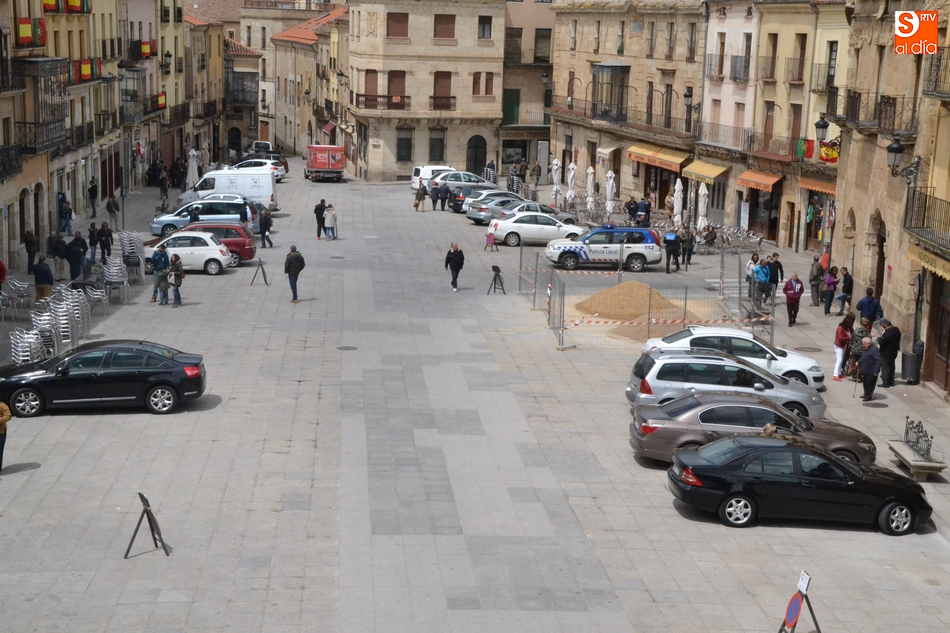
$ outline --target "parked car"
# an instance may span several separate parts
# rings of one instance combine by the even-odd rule
[[[565,238],[569,239],[579,233],[579,229],[573,225],[563,224],[547,214],[539,213],[513,213],[491,221],[488,232],[493,235],[496,242],[501,242],[513,247],[518,246],[523,242],[535,242],[546,243],[553,239]]]
[[[146,341],[106,340],[86,343],[51,358],[28,365],[10,365],[0,368],[0,397],[17,417],[36,417],[48,409],[97,407],[144,406],[153,413],[164,414],[173,412],[182,401],[196,399],[202,395],[205,388],[206,373],[201,355],[184,353],[166,346]]]
[[[256,152],[258,153],[253,153],[246,156],[241,160],[256,159],[274,161],[279,162],[283,167],[285,171],[285,174],[289,174],[289,164],[286,158],[281,154],[265,152]]]
[[[255,141],[248,147],[248,153],[252,153],[265,152],[270,153],[274,151],[271,142],[267,141]]]
[[[210,275],[220,274],[224,269],[232,264],[231,255],[227,248],[212,233],[190,231],[186,233],[176,233],[161,239],[153,246],[145,246],[144,250],[145,260],[144,273],[152,274],[151,254],[159,247],[164,244],[169,257],[176,254],[180,256],[184,271],[202,270]]]
[[[812,441],[848,461],[871,465],[876,460],[876,446],[868,435],[856,429],[825,419],[810,420],[796,415],[764,397],[722,391],[692,393],[661,405],[644,405],[636,407],[629,429],[631,448],[645,457],[662,461],[670,461],[674,450],[691,446],[696,447],[729,436],[739,434],[760,434],[766,425],[773,424],[780,432],[799,436]]]
[[[423,185],[428,189],[430,185],[430,180],[435,176],[441,173],[449,171],[456,171],[452,167],[444,165],[427,165],[423,166],[414,166],[410,183],[412,191],[418,190],[421,178]]]
[[[278,210],[276,179],[276,172],[269,169],[225,169],[206,172],[196,184],[191,189],[187,189],[178,196],[178,204],[182,205],[186,203],[203,199],[214,194],[237,194],[247,199],[252,200],[271,211]]]
[[[174,212],[154,218],[149,226],[153,235],[167,236],[191,223],[190,217],[192,210],[196,210],[201,221],[238,224],[246,217],[252,232],[259,232],[260,209],[254,201],[203,199],[183,206]]]
[[[511,212],[507,208],[516,202],[520,201],[520,197],[515,197],[511,196],[507,197],[501,196],[472,203],[466,213],[466,218],[472,221],[477,225],[483,225],[489,223],[492,219],[499,218]]]
[[[482,185],[478,184],[468,184],[463,186],[456,186],[451,188],[448,202],[451,207],[453,212],[458,213],[462,212],[464,203],[472,194],[477,193],[488,188],[494,188],[494,185],[486,184]]]
[[[737,436],[720,440],[697,449],[681,449],[674,452],[672,465],[668,471],[668,486],[674,496],[682,502],[705,511],[717,513],[724,524],[731,527],[749,527],[759,518],[784,518],[876,524],[888,535],[907,535],[930,519],[932,510],[922,486],[911,479],[884,467],[853,464],[839,459],[818,445],[798,437],[765,437]]]
[[[517,213],[526,212],[538,212],[547,214],[553,216],[561,222],[567,224],[577,224],[578,219],[575,213],[569,212],[562,212],[548,205],[529,201],[515,201],[506,206],[504,211]]]
[[[511,201],[526,200],[515,193],[491,187],[483,190],[474,190],[464,201],[462,207],[462,211],[467,213],[471,207],[477,204],[482,203],[501,198],[505,198]]]
[[[695,350],[679,350],[665,351],[654,349],[642,354],[633,367],[630,380],[626,388],[626,398],[635,407],[650,404],[661,404],[685,395],[696,392],[729,390],[733,392],[762,396],[804,417],[818,420],[824,416],[827,406],[816,390],[801,383],[777,376],[738,357],[727,355],[717,355]]]
[[[582,233],[574,240],[559,240],[548,243],[544,252],[545,258],[567,270],[573,270],[582,265],[609,265],[616,268],[622,262],[630,272],[641,272],[649,265],[659,264],[662,259],[662,249],[656,232],[646,228],[626,227],[617,227],[611,224]]]
[[[256,246],[253,232],[248,228],[239,224],[204,222],[200,222],[195,224],[191,224],[179,230],[176,234],[184,232],[201,232],[213,234],[228,250],[230,254],[230,267],[236,267],[243,261],[253,260],[256,256]]]
[[[824,376],[820,366],[815,360],[794,352],[776,347],[751,332],[738,329],[692,325],[664,337],[650,339],[644,344],[643,352],[651,349],[672,350],[700,349],[713,350],[743,358],[753,364],[778,375],[793,379],[818,389],[824,387]]]
[[[491,182],[472,173],[464,171],[451,170],[442,172],[437,174],[431,178],[430,183],[434,182],[440,186],[445,181],[450,187],[453,186],[468,184],[489,184],[495,186]]]
[[[234,169],[269,169],[276,172],[275,175],[277,182],[281,182],[286,175],[286,170],[279,161],[251,158],[247,158],[231,167]]]

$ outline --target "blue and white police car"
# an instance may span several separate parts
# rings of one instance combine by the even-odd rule
[[[549,242],[544,253],[547,259],[567,270],[573,270],[582,265],[592,264],[617,266],[622,261],[628,271],[637,272],[644,270],[646,266],[660,263],[662,258],[662,249],[659,236],[649,228],[619,227],[609,224],[599,228],[595,228],[573,239],[557,239]]]

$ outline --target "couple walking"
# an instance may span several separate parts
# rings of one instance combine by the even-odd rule
[[[337,239],[337,218],[336,213],[332,204],[327,205],[325,199],[321,199],[314,209],[314,213],[316,218],[318,231],[318,240],[322,239],[320,234],[324,234],[328,241]]]

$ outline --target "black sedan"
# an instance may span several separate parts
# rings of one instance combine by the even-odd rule
[[[723,524],[733,527],[748,527],[759,517],[792,518],[876,524],[889,535],[905,535],[930,519],[932,510],[919,483],[886,468],[854,464],[840,459],[817,445],[793,436],[736,436],[711,443],[698,449],[680,449],[673,454],[673,466],[668,470],[668,485],[675,497],[686,504],[718,514]]]
[[[44,409],[116,406],[144,406],[153,413],[164,414],[174,411],[181,401],[199,398],[205,390],[205,370],[201,356],[181,352],[159,344],[143,341],[114,340],[88,343],[62,353],[56,357],[28,365],[13,365],[0,367],[0,399],[9,404],[11,411],[20,418],[41,415]]]

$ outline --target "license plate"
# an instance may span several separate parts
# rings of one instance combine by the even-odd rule
[[[675,476],[677,478],[681,476],[682,472],[682,467],[678,464],[674,463],[672,467],[672,471]]]

